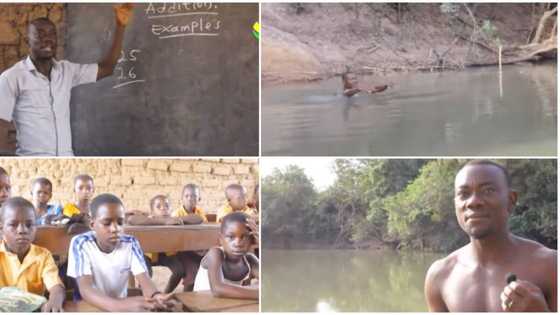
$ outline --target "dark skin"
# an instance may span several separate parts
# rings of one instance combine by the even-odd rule
[[[32,198],[32,202],[35,207],[38,217],[39,217],[46,213],[47,209],[48,203],[52,196],[52,187],[47,184],[35,183],[32,188],[31,192]]]
[[[10,178],[5,174],[1,174],[0,177],[0,207],[11,195],[11,187]]]
[[[470,243],[442,259],[435,262],[428,271],[425,284],[425,295],[430,311],[469,312],[500,312],[504,311],[517,312],[544,312],[557,310],[557,264],[556,251],[547,248],[535,242],[518,237],[510,233],[507,224],[507,220],[517,199],[516,193],[511,190],[501,170],[494,165],[467,165],[457,175],[455,181],[455,202],[456,214],[460,227],[470,236]],[[509,272],[516,274],[518,280],[506,285],[505,277]]]
[[[34,209],[30,208],[6,208],[2,218],[0,218],[0,223],[2,231],[2,236],[8,251],[17,255],[20,262],[23,262],[30,249],[31,243],[35,238],[36,230]],[[62,312],[65,293],[64,287],[58,284],[48,289],[49,293],[49,299],[41,308],[41,312]]]
[[[376,86],[372,88],[364,88],[360,87],[358,83],[357,78],[354,74],[350,73],[346,73],[342,75],[343,89],[344,89],[343,94],[348,97],[350,97],[360,92],[365,92],[371,94],[378,93],[384,91],[389,87],[386,85]]]
[[[184,224],[201,224],[204,220],[199,216],[193,213],[198,203],[201,199],[200,196],[200,191],[197,189],[187,188],[183,190],[182,199],[182,204],[188,215],[179,217],[183,220]]]
[[[220,249],[216,248],[211,248],[202,263],[208,270],[208,275],[212,293],[216,297],[247,299],[258,299],[259,292],[258,285],[246,286],[235,285],[224,282],[220,274],[220,269],[223,273],[225,278],[238,281],[242,280],[249,271],[243,259],[249,250],[250,246],[253,241],[252,233],[247,224],[242,224],[238,222],[230,222],[220,231],[219,240],[222,247],[225,253],[225,258]],[[248,260],[251,265],[251,278],[258,279],[258,273],[259,267],[258,263],[247,256]]]
[[[231,207],[232,207],[233,211],[238,211],[243,210],[245,209],[247,205],[246,198],[246,193],[244,189],[239,189],[231,188],[226,190],[226,195],[228,203]]]
[[[252,201],[247,204],[248,207],[255,208],[258,212],[259,208],[259,187],[260,186],[256,185],[253,194]]]
[[[55,57],[57,44],[57,34],[55,25],[51,22],[44,21],[29,26],[28,31],[28,43],[30,50],[30,57],[37,70],[44,75],[50,80],[50,76],[53,64],[53,58]],[[97,81],[113,74],[114,69],[119,57],[121,51],[125,28],[129,23],[132,16],[133,7],[132,4],[119,4],[114,7],[116,22],[115,34],[111,48],[107,54],[98,64],[98,68]]]
[[[87,302],[104,311],[117,312],[126,312],[131,311],[140,312],[162,310],[170,310],[173,306],[172,299],[174,295],[168,294],[156,293],[157,289],[149,277],[148,273],[144,272],[134,277],[142,289],[143,296],[129,297],[122,299],[118,299],[107,296],[93,286],[93,279],[91,275],[82,276],[77,279],[78,286],[83,299]],[[119,244],[119,236],[123,233],[124,215],[124,208],[119,204],[107,203],[100,206],[97,211],[96,216],[92,219],[91,228],[95,233],[96,241],[100,250],[106,253],[112,252]]]
[[[36,69],[49,80],[51,80],[51,71],[54,63],[52,59],[56,56],[57,38],[57,33],[55,25],[49,21],[42,21],[29,25],[28,30],[27,39],[29,50],[30,58]],[[120,4],[114,6],[116,25],[114,33],[113,42],[110,49],[102,60],[98,61],[98,70],[96,80],[100,80],[104,78],[112,75],[121,53],[125,29],[131,20],[133,8],[132,4]],[[0,128],[6,129],[13,129],[12,123],[2,120],[0,122]],[[1,140],[8,144],[8,146],[15,147],[14,139],[5,138]]]
[[[170,212],[169,199],[162,197],[154,199],[154,200],[151,206],[151,212],[149,216],[142,212],[135,212],[127,217],[127,224],[132,225],[183,225],[183,219],[171,216]],[[172,274],[164,291],[166,293],[170,293],[177,286],[184,274],[184,270],[182,265],[176,256],[166,257],[168,263],[167,266],[171,269]]]
[[[95,190],[93,181],[89,180],[77,179],[74,184],[74,190],[76,198],[76,204],[80,210],[81,214],[87,215],[89,212],[89,206],[94,194]]]
[[[168,198],[156,198],[153,203],[151,209],[151,214],[147,215],[142,212],[135,212],[127,217],[127,224],[132,225],[182,225],[183,221],[181,218],[171,217],[169,202]]]

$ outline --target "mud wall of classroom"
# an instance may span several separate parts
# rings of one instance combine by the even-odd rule
[[[27,27],[28,23],[34,19],[41,17],[47,17],[56,24],[58,32],[58,39],[57,56],[63,56],[64,38],[64,4],[60,3],[54,4],[15,4],[11,3],[9,4],[0,4],[0,72],[2,72],[23,58],[28,55],[28,46],[26,40]]]
[[[73,180],[76,175],[85,173],[90,175],[94,178],[96,194],[108,192],[119,196],[123,201],[127,209],[149,210],[149,200],[157,194],[164,194],[169,196],[172,210],[179,207],[181,200],[181,191],[184,184],[189,183],[195,183],[201,187],[201,200],[200,204],[207,213],[214,213],[225,202],[224,195],[224,188],[231,183],[239,183],[246,187],[249,201],[253,196],[254,188],[259,179],[258,159],[240,159],[235,159],[0,159],[0,166],[6,169],[10,176],[12,187],[12,196],[20,196],[30,199],[30,184],[36,177],[47,177],[53,182],[53,196],[51,203],[62,204],[73,200]]]

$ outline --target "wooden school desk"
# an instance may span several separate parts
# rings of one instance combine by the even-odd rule
[[[145,253],[158,252],[191,251],[208,249],[219,244],[218,243],[219,224],[202,224],[198,225],[162,226],[124,226],[124,233],[135,236],[138,240],[142,248]],[[47,248],[54,255],[62,255],[67,254],[70,241],[73,236],[67,235],[63,227],[53,226],[38,226],[34,244]]]
[[[178,293],[175,295],[177,299],[181,301],[186,311],[193,312],[259,312],[259,305],[257,300],[234,299],[226,298],[220,298],[214,297],[210,291],[198,291],[196,292],[186,292]]]
[[[190,312],[259,312],[259,305],[257,301],[253,300],[234,299],[213,297],[210,291],[200,291],[198,292],[184,292],[175,294],[176,298],[183,304],[183,310]],[[99,312],[100,310],[93,306],[83,301],[75,303],[73,302],[65,302],[64,307],[65,312]]]

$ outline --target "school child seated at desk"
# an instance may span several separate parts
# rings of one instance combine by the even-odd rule
[[[62,214],[62,210],[60,207],[48,203],[52,196],[52,182],[48,179],[44,177],[40,177],[33,180],[31,186],[31,190],[32,202],[36,210],[36,214],[37,218],[36,223],[38,225],[47,225],[51,224],[53,220],[60,216]]]
[[[74,193],[76,198],[75,202],[70,202],[64,205],[62,211],[63,215],[67,217],[71,217],[77,215],[82,215],[87,216],[89,212],[90,201],[93,196],[95,191],[94,182],[93,178],[89,175],[85,174],[80,174],[74,178]]]
[[[40,295],[44,294],[46,289],[49,293],[49,299],[40,309],[45,312],[58,312],[62,311],[65,292],[61,281],[58,275],[58,270],[50,252],[46,249],[32,244],[34,240],[36,231],[36,214],[33,205],[22,197],[15,197],[6,200],[0,210],[0,222],[2,230],[2,241],[0,245],[0,287],[16,287],[24,291]]]
[[[169,199],[164,195],[155,195],[150,201],[150,213],[146,214],[141,211],[134,211],[130,213],[127,213],[127,217],[126,220],[128,225],[182,225],[184,221],[180,218],[172,217],[170,212]]]
[[[89,175],[85,174],[80,174],[74,178],[74,188],[75,202],[70,202],[57,210],[60,214],[51,220],[62,223],[66,225],[67,233],[71,235],[82,233],[89,230],[90,220],[89,210],[90,202],[94,194],[95,190],[93,178]]]
[[[170,211],[170,206],[169,199],[163,195],[157,195],[150,200],[150,214],[147,215],[142,212],[135,212],[127,217],[127,224],[132,225],[181,225],[185,223],[181,217],[172,217]],[[178,256],[176,252],[168,252],[164,253],[146,253],[148,266],[149,270],[153,266],[161,265],[169,268],[172,273],[167,284],[164,292],[167,293],[173,292],[183,277],[185,277],[185,269],[181,260]],[[191,224],[198,224],[202,222],[201,218],[195,215],[187,219],[187,222]]]
[[[172,213],[172,216],[182,218],[184,222],[198,220],[198,223],[207,223],[208,221],[205,212],[198,204],[201,200],[200,188],[196,184],[189,183],[183,187],[181,197],[182,203],[181,207],[176,210]],[[206,252],[183,251],[176,254],[180,261],[183,267],[183,291],[188,292],[193,291],[195,279],[202,257]]]
[[[203,209],[197,206],[200,201],[200,190],[198,186],[194,184],[189,184],[184,185],[182,192],[182,203],[181,207],[175,210],[172,214],[173,217],[179,217],[184,219],[182,220],[187,220],[185,223],[193,222],[189,224],[207,223],[208,221],[205,213]]]
[[[217,297],[249,299],[258,299],[259,293],[259,285],[258,281],[259,267],[259,260],[256,256],[249,252],[250,247],[254,242],[258,243],[258,230],[255,223],[245,214],[241,212],[234,212],[223,217],[220,228],[219,239],[220,247],[211,248],[202,260],[195,282],[194,290],[198,291],[211,290],[213,295]]]
[[[251,208],[247,205],[246,194],[246,188],[239,184],[229,184],[225,190],[226,204],[220,208],[217,212],[217,222],[221,222],[222,218],[226,215],[233,212],[241,212],[246,214],[251,217],[258,217],[258,214],[255,208]]]
[[[84,301],[104,311],[137,311],[168,310],[173,307],[171,302],[172,294],[164,294],[158,291],[148,275],[148,270],[138,241],[132,236],[123,234],[123,226],[125,221],[124,206],[119,198],[111,194],[101,194],[93,199],[90,206],[91,224],[92,231],[74,236],[70,243],[68,264],[68,276],[76,278],[80,293]],[[143,296],[127,297],[127,287],[130,272],[134,275],[141,288]]]
[[[9,176],[7,172],[4,168],[0,167],[0,208],[6,200],[11,196],[11,184]]]

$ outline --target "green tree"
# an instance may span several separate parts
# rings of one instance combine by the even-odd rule
[[[327,242],[336,246],[352,244],[360,246],[370,241],[381,242],[399,248],[408,247],[440,251],[451,251],[469,242],[467,236],[460,228],[456,220],[454,202],[454,177],[466,160],[449,159],[441,160],[398,159],[370,160],[339,159],[333,165],[337,178],[331,187],[319,194],[310,180],[299,167],[289,166],[283,171],[277,170],[263,180],[263,236],[280,236],[300,241]],[[495,161],[507,167],[511,176],[512,189],[518,192],[519,198],[509,220],[510,229],[514,234],[538,241],[552,248],[557,248],[557,166],[555,160],[536,160],[516,159]]]
[[[428,160],[418,159],[385,159],[383,160],[363,160],[360,162],[361,168],[359,179],[363,192],[363,197],[366,201],[367,205],[367,209],[366,216],[354,225],[354,229],[353,240],[361,241],[373,238],[380,241],[387,242],[395,241],[388,236],[387,225],[388,215],[383,203],[384,199],[401,191],[417,176],[420,169]]]
[[[296,166],[290,165],[283,171],[276,169],[271,175],[264,178],[262,189],[263,208],[262,215],[263,232],[264,236],[278,236],[287,237],[295,239],[307,239],[312,233],[308,230],[310,218],[313,216],[313,209],[316,207],[318,195],[312,182],[305,174],[303,170]]]
[[[512,188],[518,192],[518,202],[509,220],[510,228],[513,233],[540,242],[551,248],[557,248],[557,164],[556,160],[549,159],[545,160],[541,159],[537,160],[515,159],[517,160],[508,160],[503,163],[511,170],[510,174],[512,178]]]
[[[390,236],[400,240],[400,246],[420,248],[427,248],[446,251],[458,247],[466,242],[466,237],[461,233],[455,218],[453,199],[453,181],[460,164],[459,160],[434,160],[423,166],[417,178],[402,191],[385,199],[382,204],[388,211],[388,232]]]

